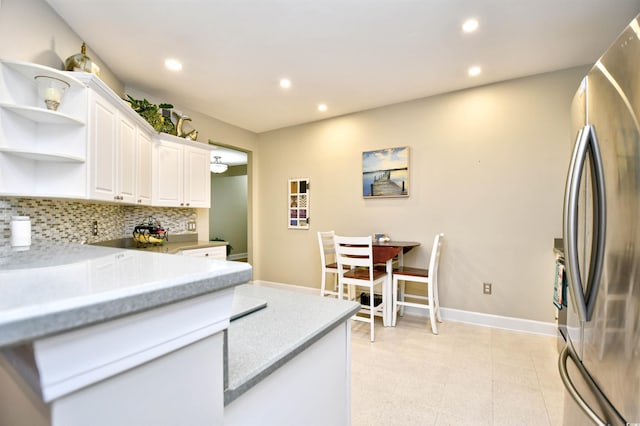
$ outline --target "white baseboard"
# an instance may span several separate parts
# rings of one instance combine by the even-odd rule
[[[443,320],[466,323],[481,326],[542,335],[557,336],[557,327],[555,323],[530,320],[462,310],[441,307],[441,314]],[[255,280],[253,284],[262,286],[285,289],[313,294],[319,294],[319,289],[289,284],[279,283],[259,280]],[[428,310],[409,307],[405,307],[405,313],[409,315],[428,317]]]
[[[523,332],[534,334],[553,336],[557,336],[558,332],[557,325],[551,322],[544,322],[482,313],[441,307],[441,313],[443,320],[466,323],[494,328]],[[422,314],[425,315],[427,311],[416,309],[416,310],[425,312]]]
[[[251,282],[255,285],[269,287],[273,288],[277,288],[306,293],[320,295],[320,289],[296,285],[273,282],[260,280],[255,280]]]

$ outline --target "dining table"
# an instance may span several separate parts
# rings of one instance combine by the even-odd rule
[[[383,308],[383,325],[386,327],[392,325],[393,310],[392,303],[392,287],[393,261],[397,256],[398,267],[403,266],[403,255],[415,247],[419,246],[420,242],[406,241],[394,241],[392,240],[380,242],[374,240],[372,244],[373,258],[374,264],[385,264],[387,278],[384,283],[383,294],[384,307]]]

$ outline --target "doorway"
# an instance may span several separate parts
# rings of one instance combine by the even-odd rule
[[[247,261],[249,257],[248,241],[249,217],[249,169],[250,153],[234,148],[212,144],[211,161],[226,165],[227,169],[223,171],[213,172],[215,167],[212,167],[211,178],[211,205],[209,211],[209,240],[222,240],[228,242],[227,253],[227,260]]]

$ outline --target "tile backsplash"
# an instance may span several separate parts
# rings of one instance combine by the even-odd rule
[[[32,241],[49,240],[59,242],[81,242],[92,243],[131,236],[135,225],[146,222],[150,215],[160,222],[164,228],[169,230],[169,234],[187,233],[187,222],[197,220],[197,213],[192,209],[151,207],[145,206],[126,206],[86,201],[8,197],[0,197],[0,246],[8,245],[10,241],[10,227],[11,217],[16,215],[29,216],[32,224]],[[98,221],[98,236],[92,236],[93,221]]]

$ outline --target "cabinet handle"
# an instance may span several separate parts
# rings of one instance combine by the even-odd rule
[[[184,206],[184,203],[180,203],[180,206]]]
[[[190,203],[186,203],[186,206],[190,206]]]
[[[209,255],[209,253],[207,253],[206,252],[205,257],[208,257]]]

